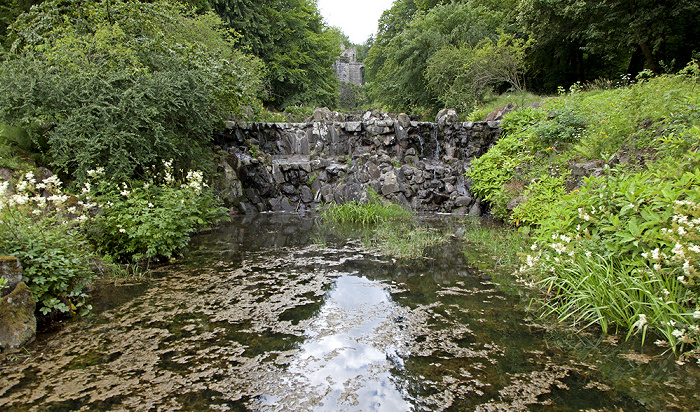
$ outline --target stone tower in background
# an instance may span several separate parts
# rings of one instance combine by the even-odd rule
[[[334,64],[335,73],[340,82],[350,83],[358,85],[363,85],[363,64],[356,61],[356,48],[352,47],[345,49],[344,45],[341,45],[342,52],[338,60]]]

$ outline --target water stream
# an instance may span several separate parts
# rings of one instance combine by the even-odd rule
[[[442,410],[515,411],[519,410],[580,411],[700,410],[697,365],[678,365],[651,345],[640,352],[639,343],[591,334],[575,335],[559,332],[540,321],[527,309],[534,293],[516,283],[510,275],[495,269],[495,259],[479,253],[459,240],[460,222],[445,217],[427,219],[425,223],[458,233],[450,244],[429,250],[423,259],[397,260],[366,248],[356,236],[343,237],[319,228],[312,217],[275,214],[247,218],[197,238],[185,259],[158,269],[142,282],[119,287],[104,285],[96,291],[91,317],[67,323],[57,331],[43,333],[28,349],[29,356],[3,357],[0,369],[0,410],[35,411],[229,410],[240,411],[427,411]]]

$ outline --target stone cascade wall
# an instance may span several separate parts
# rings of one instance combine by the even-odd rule
[[[473,196],[469,190],[471,183],[464,175],[473,159],[483,155],[500,136],[500,122],[414,122],[404,115],[398,118],[368,119],[344,122],[274,123],[227,123],[227,130],[220,134],[218,144],[224,152],[218,169],[222,178],[215,187],[231,206],[245,213],[264,211],[297,211],[312,210],[322,202],[344,202],[365,199],[370,187],[387,199],[409,206],[417,211],[455,213],[479,216],[484,212],[481,201]]]

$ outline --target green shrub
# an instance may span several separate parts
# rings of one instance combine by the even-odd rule
[[[93,249],[85,237],[82,227],[95,205],[78,201],[75,197],[62,192],[60,180],[53,176],[37,183],[33,173],[28,172],[16,186],[13,195],[8,180],[0,185],[0,254],[16,257],[22,264],[24,271],[24,279],[38,305],[39,310],[44,314],[54,311],[69,312],[78,308],[84,311],[90,309],[90,305],[85,305],[86,289],[95,276],[99,260]]]
[[[221,20],[212,13],[199,16],[188,15],[182,7],[161,1],[150,3],[116,0],[107,5],[101,1],[73,2],[50,0],[42,3],[20,17],[12,27],[13,46],[0,65],[0,122],[22,128],[33,141],[33,151],[45,154],[55,170],[68,173],[82,183],[86,178],[86,171],[102,166],[113,181],[136,178],[150,165],[171,157],[181,168],[206,167],[207,150],[214,129],[221,120],[245,106],[253,105],[262,84],[260,78],[262,63],[235,50],[232,33],[222,29]]]
[[[184,180],[178,182],[172,175],[171,162],[166,162],[162,178],[153,178],[145,182],[138,182],[115,184],[104,180],[103,169],[88,172],[96,180],[94,187],[87,182],[85,193],[103,207],[102,213],[95,218],[94,226],[91,231],[92,238],[104,253],[120,261],[129,261],[136,262],[140,260],[163,257],[170,258],[189,243],[190,235],[201,228],[221,220],[226,216],[226,210],[218,205],[213,193],[203,181],[201,172],[188,172]]]
[[[587,121],[583,116],[572,109],[566,109],[562,110],[553,110],[548,115],[554,119],[540,123],[535,127],[535,132],[540,140],[549,146],[557,143],[575,143],[580,141],[583,132],[587,125]]]
[[[523,193],[524,201],[515,208],[510,219],[517,225],[535,226],[550,213],[551,205],[558,202],[565,194],[565,182],[567,175],[556,177],[545,175],[540,179],[530,184]]]

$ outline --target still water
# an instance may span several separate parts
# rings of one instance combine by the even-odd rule
[[[319,227],[311,216],[273,214],[250,217],[196,238],[187,256],[173,264],[156,269],[148,279],[128,285],[103,285],[95,291],[92,316],[65,324],[57,331],[45,332],[23,353],[0,359],[0,410],[7,411],[229,411],[595,411],[700,410],[699,369],[696,365],[679,365],[652,346],[644,347],[616,336],[574,335],[553,328],[528,309],[534,293],[497,268],[497,257],[485,256],[460,240],[464,226],[451,217],[428,218],[422,223],[456,233],[447,244],[432,249],[419,259],[396,259],[366,248],[357,236],[340,236]]]

